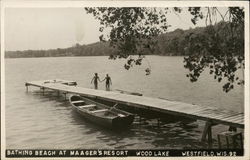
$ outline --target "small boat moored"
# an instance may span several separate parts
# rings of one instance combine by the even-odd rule
[[[132,123],[134,119],[134,115],[128,112],[115,108],[116,104],[115,106],[108,106],[94,101],[79,95],[72,95],[69,99],[70,102],[74,110],[81,114],[82,116],[90,121],[105,127],[116,129],[114,128],[123,128],[127,127],[132,124]]]

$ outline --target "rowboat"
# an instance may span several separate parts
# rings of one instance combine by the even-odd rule
[[[77,95],[72,95],[69,99],[70,102],[74,110],[81,114],[84,118],[90,121],[105,127],[110,128],[122,128],[127,127],[132,124],[132,123],[134,119],[134,115],[128,112],[115,108],[115,106],[108,106],[101,103],[96,102],[87,98]]]

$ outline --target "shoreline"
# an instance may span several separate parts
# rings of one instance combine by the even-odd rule
[[[95,55],[91,56],[87,55],[89,56],[51,56],[35,57],[4,57],[4,59],[12,59],[27,58],[58,58],[62,57],[66,58],[77,57],[109,57],[109,55]],[[152,54],[148,54],[143,56],[155,56],[170,57],[183,57],[188,55],[168,55]],[[130,55],[133,56],[139,56],[137,55]]]

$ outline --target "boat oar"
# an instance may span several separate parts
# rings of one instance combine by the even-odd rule
[[[114,108],[119,104],[117,102],[115,105],[110,108],[110,110]]]
[[[120,117],[125,117],[125,115],[120,113],[116,114]],[[119,104],[117,103],[112,107],[111,106],[110,110],[114,108]]]

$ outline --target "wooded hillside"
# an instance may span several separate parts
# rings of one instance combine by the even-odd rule
[[[206,29],[209,27],[196,27],[198,28],[188,30],[176,29],[175,31],[166,33],[154,38],[154,41],[159,42],[153,46],[149,46],[153,49],[151,51],[146,50],[142,53],[146,55],[152,54],[157,55],[177,56],[186,55],[185,49],[189,43],[191,36],[198,39],[202,41],[206,39]],[[46,50],[36,50],[14,51],[5,51],[5,58],[17,58],[40,57],[50,57],[73,56],[107,56],[112,54],[115,55],[116,53],[116,49],[110,47],[108,42],[98,42],[93,44],[85,45],[81,45],[77,44],[74,46],[67,48],[61,48]],[[216,25],[212,26],[217,33],[224,32],[225,28],[230,24],[225,22],[221,22]],[[222,35],[226,40],[229,34],[227,35]],[[244,39],[241,40],[244,41]]]

